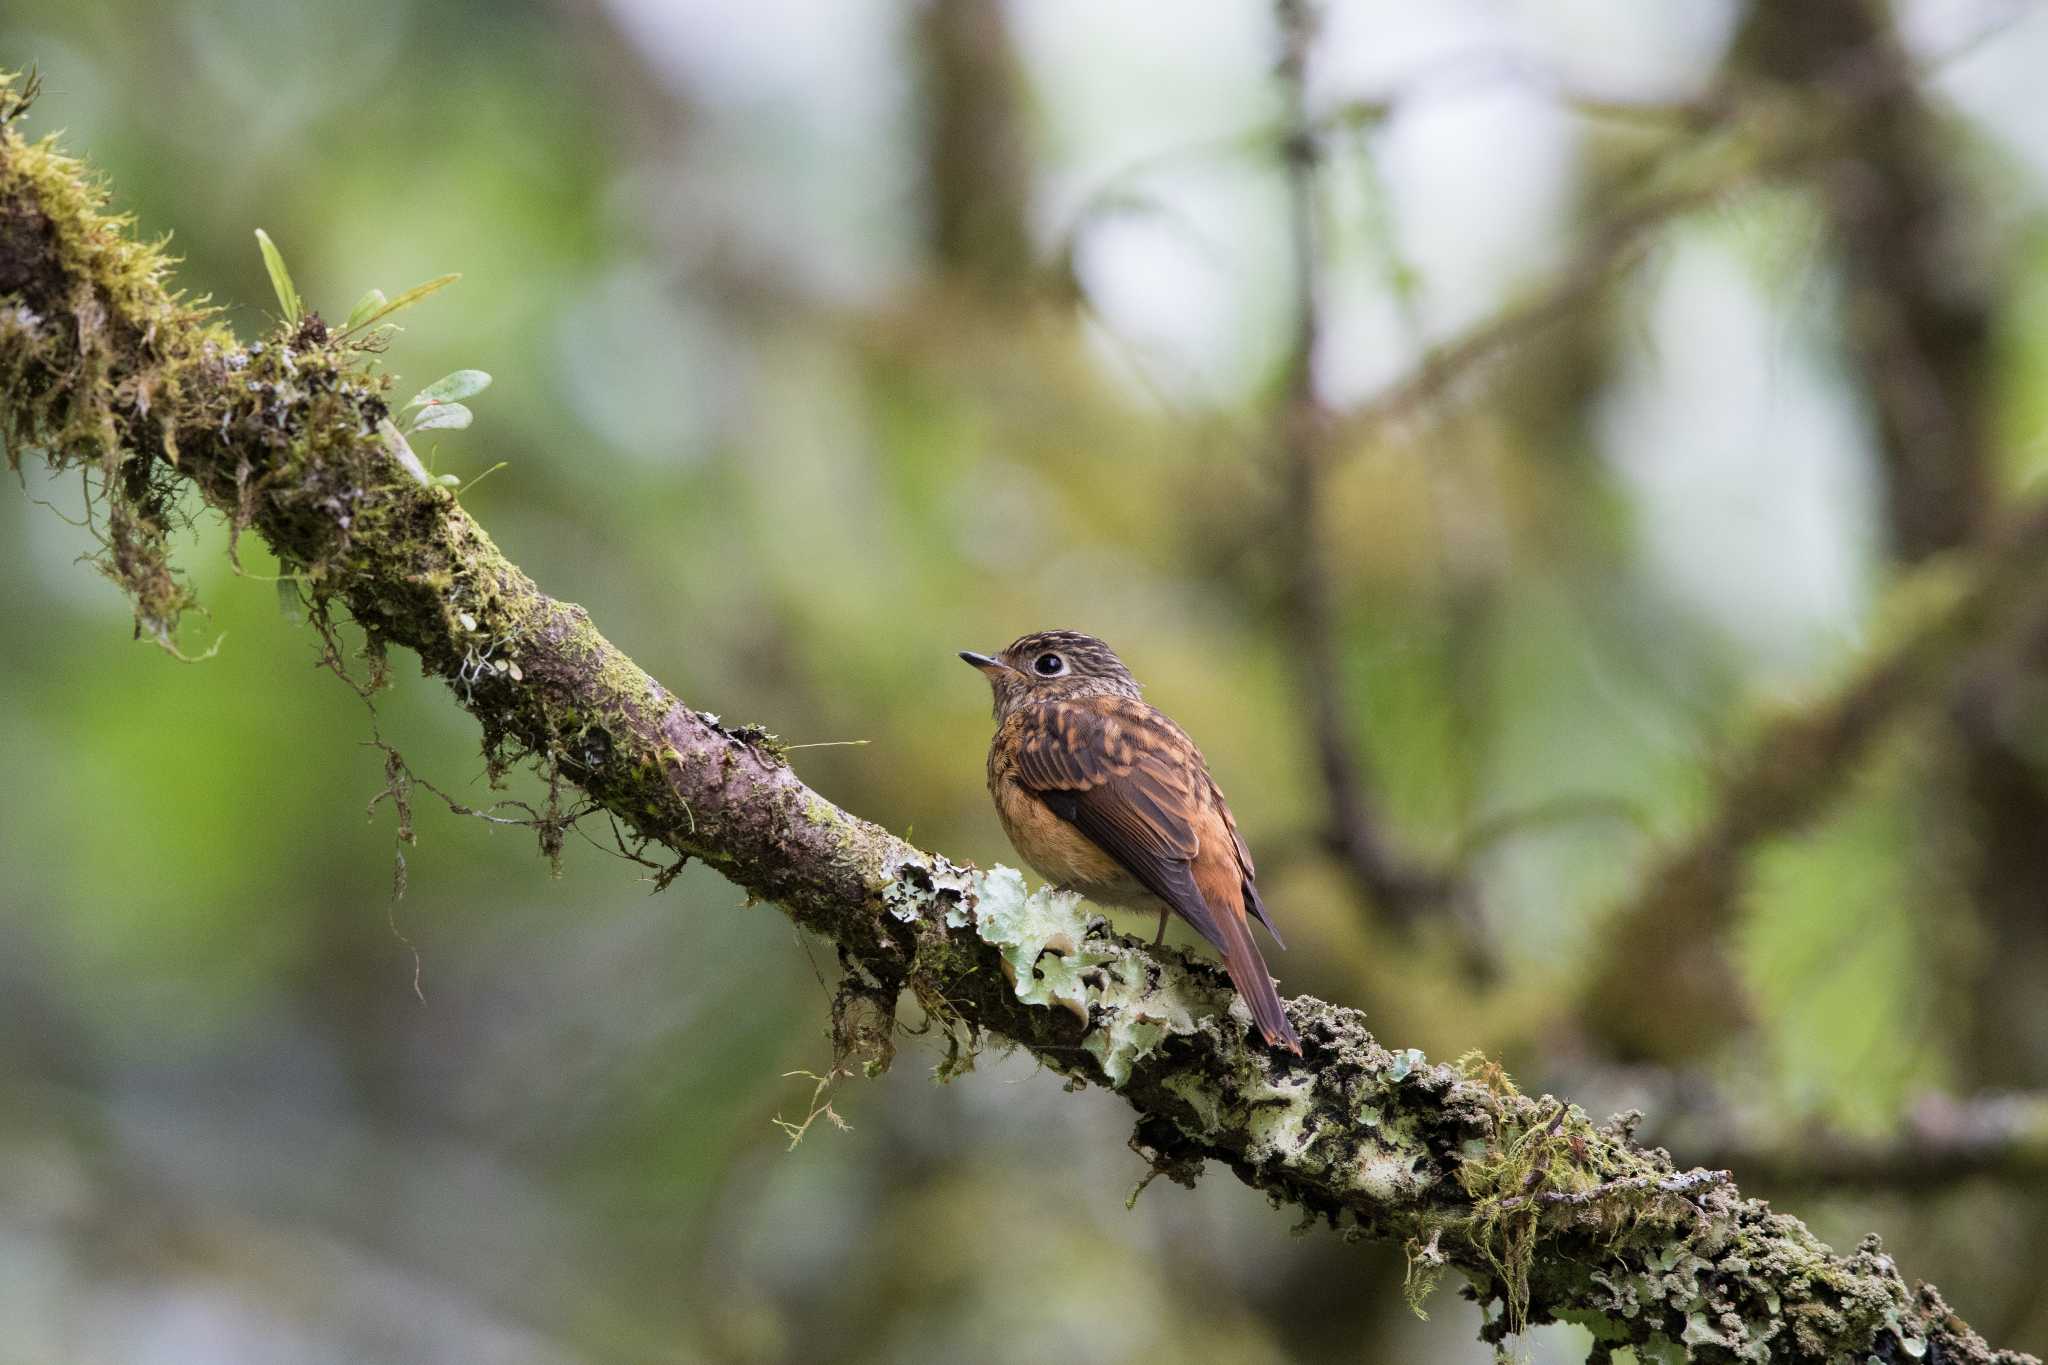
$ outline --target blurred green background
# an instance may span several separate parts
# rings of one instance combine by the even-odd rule
[[[1331,0],[1312,41],[1304,99],[1320,130],[1318,403],[1352,411],[1489,318],[1545,298],[1593,251],[1601,285],[1392,424],[1333,421],[1313,499],[1339,708],[1388,841],[1416,866],[1454,871],[1465,909],[1376,898],[1333,852],[1311,716],[1283,411],[1297,319],[1273,8],[1160,0],[354,0],[10,0],[0,15],[0,68],[39,64],[47,85],[29,126],[87,157],[248,338],[274,324],[253,228],[268,229],[323,312],[454,269],[463,281],[410,313],[387,362],[410,390],[460,365],[492,372],[474,427],[431,444],[437,469],[488,477],[463,499],[514,559],[692,703],[799,743],[798,771],[833,800],[953,857],[1013,862],[982,790],[987,690],[952,654],[1053,625],[1102,634],[1204,747],[1252,845],[1291,949],[1273,960],[1284,987],[1364,1006],[1383,1040],[1447,1058],[1478,1047],[1601,1113],[1636,1104],[1682,1163],[1759,1150],[1735,1175],[1846,1246],[1871,1229],[1998,1345],[2048,1350],[2048,1204],[2037,1173],[1839,1183],[1800,1167],[1806,1135],[1885,1142],[1937,1097],[2048,1088],[2048,877],[2023,858],[2045,810],[2032,653],[2018,649],[1996,693],[1910,707],[1806,826],[1742,850],[1733,923],[1668,953],[1732,963],[1727,1009],[1673,1010],[1654,1038],[1592,988],[1612,915],[1702,819],[1760,719],[1822,699],[1886,642],[1913,564],[1969,563],[2048,454],[2047,20],[2036,6],[1929,0],[1879,12],[1883,49],[1920,73],[1831,150],[1764,184],[1741,172],[1757,138],[1822,120],[1801,101],[1805,34],[1714,0],[1451,0],[1430,6]],[[1487,1361],[1474,1312],[1443,1290],[1422,1322],[1402,1303],[1400,1250],[1303,1235],[1225,1173],[1138,1199],[1125,1107],[990,1053],[967,1079],[935,1086],[936,1045],[909,1038],[885,1080],[851,1084],[794,1151],[771,1120],[801,1118],[823,1069],[833,953],[697,867],[658,895],[590,821],[552,879],[528,835],[420,805],[406,896],[391,902],[394,825],[373,732],[461,801],[490,799],[469,720],[403,659],[372,713],[316,663],[314,635],[279,612],[267,555],[205,528],[182,561],[211,615],[185,626],[189,666],[131,641],[126,605],[87,565],[78,487],[30,473],[0,505],[0,754],[0,1361]],[[1887,402],[1923,381],[1962,441],[1964,530],[1912,541],[1927,495],[1899,469]],[[1710,189],[1607,258],[1600,227],[1649,168]],[[1964,318],[1887,369],[1886,316]],[[1969,749],[1993,711],[2009,785],[1987,792]],[[1583,1359],[1584,1332],[1548,1326],[1524,1343],[1536,1361]],[[1884,245],[1888,194],[1937,288]]]

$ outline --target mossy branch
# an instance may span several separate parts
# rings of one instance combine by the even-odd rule
[[[1188,1180],[1208,1161],[1347,1234],[1406,1246],[1418,1288],[1447,1268],[1464,1273],[1489,1315],[1487,1338],[1560,1317],[1589,1325],[1600,1345],[1684,1350],[1694,1360],[2024,1360],[1988,1349],[1928,1286],[1910,1287],[1874,1240],[1838,1257],[1797,1221],[1740,1196],[1723,1172],[1674,1172],[1669,1158],[1558,1099],[1526,1096],[1483,1060],[1444,1065],[1380,1046],[1357,1012],[1304,997],[1291,1004],[1306,1056],[1281,1057],[1247,1039],[1247,1019],[1220,970],[1171,950],[1149,950],[1004,868],[982,874],[916,848],[809,791],[770,743],[687,706],[608,643],[580,607],[549,597],[501,553],[448,490],[408,474],[380,434],[386,404],[358,354],[310,314],[289,334],[246,346],[167,286],[168,259],[114,216],[82,165],[0,127],[0,424],[10,459],[84,471],[106,547],[104,566],[134,599],[139,629],[168,642],[190,600],[164,542],[184,488],[296,567],[316,612],[346,611],[379,650],[401,644],[478,720],[494,768],[530,761],[577,787],[638,834],[702,861],[838,947],[848,972],[833,1013],[844,1061],[887,1066],[897,999],[906,987],[954,1044],[957,1070],[984,1038],[1023,1047],[1063,1076],[1116,1089],[1138,1111],[1135,1145],[1160,1173]]]

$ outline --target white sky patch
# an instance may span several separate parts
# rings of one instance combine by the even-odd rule
[[[648,267],[628,263],[590,281],[575,293],[555,325],[560,380],[579,420],[614,449],[658,466],[692,463],[704,455],[726,405],[734,403],[745,377],[717,325]]]
[[[1575,134],[1553,103],[1528,91],[1505,85],[1454,101],[1433,101],[1405,106],[1388,126],[1383,169],[1395,208],[1399,250],[1406,263],[1419,274],[1424,324],[1433,337],[1456,331],[1497,308],[1514,285],[1549,268],[1558,256],[1569,218],[1575,159]]]
[[[1800,316],[1826,291],[1797,289],[1775,309],[1734,249],[1704,228],[1679,231],[1650,285],[1643,340],[1625,347],[1622,372],[1598,419],[1603,448],[1635,500],[1639,553],[1675,596],[1712,620],[1753,654],[1765,677],[1796,677],[1840,643],[1862,616],[1872,587],[1875,491],[1865,420]]]
[[[916,217],[916,110],[904,5],[890,0],[605,0],[644,58],[699,113],[670,173],[689,193],[677,210],[704,220],[694,230],[790,284],[847,306],[877,303],[907,278],[921,230]]]
[[[1184,174],[1156,185],[1154,204],[1100,217],[1076,241],[1075,272],[1103,327],[1114,374],[1136,373],[1168,403],[1229,403],[1244,398],[1267,377],[1278,356],[1289,318],[1284,208],[1278,174],[1254,174],[1248,166],[1237,174]]]
[[[1034,92],[1039,184],[1036,228],[1048,245],[1065,239],[1089,197],[1130,168],[1160,158],[1197,168],[1233,140],[1273,124],[1282,109],[1271,75],[1279,47],[1270,5],[1262,0],[1114,0],[1014,0],[1007,8],[1012,38]]]
[[[2048,141],[2041,133],[2048,125],[2048,84],[2040,76],[2048,64],[2048,8],[2028,0],[1903,0],[1898,6],[1902,34],[1917,61],[1937,64],[1930,85],[1982,128],[2031,180],[2024,187],[2028,198],[2038,202],[2048,195]]]

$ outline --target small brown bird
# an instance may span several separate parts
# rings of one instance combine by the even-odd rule
[[[988,781],[1000,820],[1019,855],[1049,881],[1105,904],[1158,910],[1162,941],[1169,911],[1178,913],[1220,951],[1227,971],[1269,1045],[1302,1052],[1249,927],[1248,911],[1279,941],[1256,889],[1254,863],[1198,748],[1178,724],[1139,698],[1140,686],[1106,643],[1084,634],[1063,630],[1026,634],[994,657],[965,650],[959,656],[982,672],[992,685],[997,726],[988,757]]]

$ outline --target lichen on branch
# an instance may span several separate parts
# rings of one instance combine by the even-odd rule
[[[609,643],[582,608],[547,596],[498,550],[449,489],[411,475],[384,436],[384,384],[312,314],[287,333],[243,346],[202,305],[175,295],[161,247],[137,241],[83,166],[12,127],[20,99],[0,96],[0,428],[11,460],[82,472],[106,550],[104,564],[133,600],[139,630],[169,644],[191,599],[165,548],[185,490],[293,565],[312,610],[355,620],[377,653],[402,645],[477,719],[494,770],[532,761],[650,842],[704,863],[838,947],[846,971],[833,1022],[847,1056],[869,1071],[888,1064],[896,1004],[907,991],[952,1043],[949,1072],[967,1071],[983,1045],[1020,1046],[1062,1077],[1115,1090],[1137,1111],[1135,1144],[1158,1172],[1187,1181],[1209,1161],[1347,1235],[1405,1246],[1418,1289],[1449,1269],[1469,1280],[1490,1340],[1556,1318],[1588,1325],[1599,1345],[1681,1350],[1699,1361],[1926,1359],[2015,1364],[2025,1357],[1991,1350],[1926,1287],[1910,1287],[1875,1241],[1837,1257],[1797,1221],[1741,1196],[1722,1172],[1676,1172],[1666,1154],[1635,1145],[1626,1122],[1599,1124],[1567,1101],[1522,1095],[1499,1069],[1475,1057],[1450,1066],[1379,1044],[1356,1011],[1304,997],[1290,1003],[1305,1055],[1276,1055],[1252,1039],[1241,1005],[1215,964],[1118,935],[1066,895],[1029,891],[1016,872],[958,867],[840,809],[803,785],[773,741],[685,705]]]

